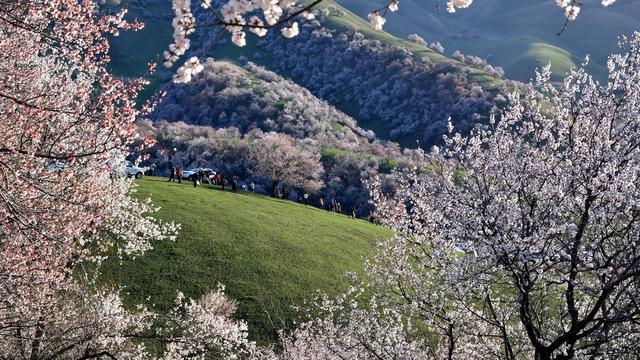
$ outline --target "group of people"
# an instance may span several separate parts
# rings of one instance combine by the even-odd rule
[[[209,183],[220,186],[223,192],[229,184],[228,179],[218,172],[209,176],[205,171],[201,170],[191,175],[190,179],[195,187],[203,183],[206,177]],[[343,214],[342,204],[333,196],[330,203],[325,204],[324,197],[319,197],[319,207],[329,212],[333,212]],[[183,168],[170,167],[169,182],[181,183],[183,176]],[[282,189],[277,189],[273,195],[277,198],[287,200],[290,195],[290,190],[287,186],[283,186]],[[231,190],[237,192],[239,188],[239,184],[240,180],[239,176],[235,175],[231,179]],[[306,192],[298,197],[298,202],[309,206],[310,195]],[[255,192],[256,186],[253,181],[248,185],[242,185],[242,190],[245,191]],[[352,206],[348,215],[353,218],[356,218],[356,209]]]
[[[211,174],[201,169],[189,176],[189,180],[193,182],[193,186],[196,187],[206,181],[211,184],[221,186],[221,190],[224,191],[229,184],[229,180],[220,173],[215,173]],[[171,166],[170,170],[168,182],[176,182],[181,183],[184,175],[182,167],[177,168]],[[238,191],[240,180],[239,176],[236,175],[231,178],[231,188],[234,192]],[[246,191],[255,192],[255,183],[251,182],[249,186],[243,185],[243,190]]]
[[[177,168],[175,167],[171,167],[170,171],[169,182],[176,182],[181,183],[183,172],[183,168],[181,167]]]
[[[343,214],[342,207],[341,203],[334,197],[331,198],[331,200],[330,204],[325,204],[324,198],[320,196],[319,201],[320,207],[324,209],[328,212],[335,212],[341,214]],[[352,206],[349,214],[351,218],[356,218],[356,207]]]

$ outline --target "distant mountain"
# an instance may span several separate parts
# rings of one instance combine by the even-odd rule
[[[492,65],[503,67],[508,78],[527,82],[534,74],[534,68],[551,63],[557,79],[570,68],[582,62],[586,54],[591,54],[592,72],[602,79],[606,74],[606,59],[609,54],[617,50],[617,37],[640,29],[640,2],[636,0],[618,0],[613,6],[603,7],[600,0],[582,0],[583,8],[576,21],[572,22],[561,36],[556,35],[564,23],[563,11],[551,0],[478,0],[469,8],[450,14],[442,9],[440,15],[436,11],[436,0],[400,0],[399,12],[388,15],[384,30],[403,38],[415,33],[430,42],[439,41],[444,45],[447,55],[456,50],[487,59]],[[340,4],[364,18],[370,10],[389,1],[383,0],[338,0]]]

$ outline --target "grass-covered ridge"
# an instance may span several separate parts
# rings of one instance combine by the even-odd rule
[[[581,14],[560,37],[556,35],[564,21],[562,11],[552,0],[530,0],[526,1],[498,0],[476,1],[468,8],[449,15],[443,8],[440,13],[436,12],[435,1],[403,0],[400,4],[399,11],[388,16],[385,31],[404,39],[410,34],[417,33],[429,42],[440,41],[444,46],[448,55],[457,49],[468,55],[474,55],[488,59],[490,64],[505,68],[507,78],[526,82],[534,76],[534,66],[543,66],[550,62],[555,74],[554,79],[559,80],[573,64],[581,64],[586,54],[591,54],[590,72],[606,80],[606,61],[609,54],[617,51],[617,39],[621,34],[629,35],[640,27],[640,8],[635,0],[617,0],[615,6],[603,7],[600,1],[583,1]],[[387,0],[336,0],[343,6],[359,16],[365,16],[371,9],[386,4]]]
[[[171,25],[172,13],[170,2],[160,0],[151,2],[151,6],[141,7],[137,5],[139,1],[124,0],[123,5],[136,4],[129,7],[129,12],[127,18],[140,20],[145,22],[145,28],[136,32],[126,32],[111,41],[112,67],[117,74],[128,76],[140,76],[145,75],[148,61],[161,59],[161,54],[168,46],[172,40],[171,34],[173,29]],[[344,31],[352,28],[363,34],[368,38],[378,40],[388,44],[404,47],[417,56],[427,57],[436,62],[448,60],[449,58],[429,48],[398,37],[387,32],[374,30],[366,20],[352,12],[348,7],[358,8],[351,1],[345,1],[325,0],[318,5],[317,9],[329,8],[338,10],[339,15],[334,12],[323,22],[323,26],[336,31]],[[252,34],[247,34],[247,47],[240,48],[228,42],[208,47],[209,51],[206,55],[217,59],[238,62],[241,57],[248,59],[259,65],[270,68],[271,54],[260,50],[256,45],[258,38]],[[484,86],[496,86],[496,81],[478,68],[474,73],[473,80]],[[154,89],[158,87],[159,83],[153,85]]]
[[[290,307],[313,296],[317,289],[330,293],[337,293],[349,286],[345,272],[362,270],[362,258],[371,255],[375,242],[392,236],[388,229],[311,207],[254,194],[225,192],[213,187],[194,188],[190,183],[168,183],[164,178],[146,178],[140,181],[136,196],[142,198],[150,197],[161,209],[156,215],[160,219],[179,222],[182,226],[177,241],[158,244],[143,256],[135,259],[125,259],[121,265],[117,259],[111,259],[104,266],[102,284],[125,287],[123,294],[128,304],[155,304],[159,310],[169,309],[178,289],[190,297],[198,297],[219,283],[225,284],[228,296],[238,301],[238,316],[249,322],[251,337],[261,341],[273,341],[281,319],[291,321],[296,313]]]

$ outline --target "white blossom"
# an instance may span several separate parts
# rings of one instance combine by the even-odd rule
[[[246,33],[243,31],[234,31],[232,35],[232,41],[236,46],[241,47],[247,46],[246,45]]]
[[[284,37],[287,38],[292,38],[298,35],[299,33],[298,23],[296,22],[295,22],[289,26],[282,29],[281,31]]]
[[[187,61],[177,70],[175,76],[174,74],[173,81],[176,83],[186,83],[190,82],[192,77],[196,75],[203,70],[204,66],[200,63],[198,57],[192,57]]]
[[[258,17],[254,16],[250,19],[249,24],[255,26],[258,26],[256,27],[252,27],[251,26],[250,31],[260,37],[264,37],[267,33],[267,29],[263,28],[264,24],[262,20]]]
[[[565,17],[570,21],[572,21],[576,19],[580,11],[581,10],[579,6],[567,6],[565,9]]]
[[[451,13],[454,13],[457,8],[467,8],[472,4],[473,0],[450,0],[448,1],[447,2],[447,11]]]
[[[382,30],[382,28],[386,21],[386,19],[380,15],[377,11],[370,13],[368,16],[370,22],[374,29],[378,30]]]
[[[390,4],[388,6],[389,11],[394,12],[398,10],[398,8],[399,0],[392,0]]]

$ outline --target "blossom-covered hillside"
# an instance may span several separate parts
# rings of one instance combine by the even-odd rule
[[[441,45],[435,43],[425,44],[417,40],[402,40],[383,31],[374,30],[366,21],[332,1],[326,0],[314,11],[315,19],[300,22],[298,35],[290,40],[272,31],[262,40],[252,34],[247,35],[245,47],[237,47],[226,34],[217,35],[220,29],[196,32],[191,37],[191,45],[187,56],[211,57],[241,64],[250,61],[260,65],[305,87],[315,95],[356,119],[359,127],[375,131],[380,138],[392,140],[406,146],[415,147],[418,140],[423,148],[441,142],[441,135],[445,133],[448,117],[460,131],[468,131],[478,122],[485,122],[493,109],[503,105],[504,83],[502,70],[476,57],[458,54],[454,60],[441,54]],[[130,73],[130,63],[136,58],[144,64],[148,60],[144,51],[131,53],[131,43],[127,37],[114,41],[114,58],[117,69],[121,61],[129,65],[122,73]],[[129,2],[134,12],[151,19],[155,28],[157,22],[167,21],[164,13],[172,10],[162,8],[162,4],[154,0],[137,0]],[[154,31],[147,34],[161,51],[171,39],[169,33],[162,35]],[[168,82],[172,75],[168,72],[162,80]],[[208,14],[201,12],[196,16],[207,19]]]

